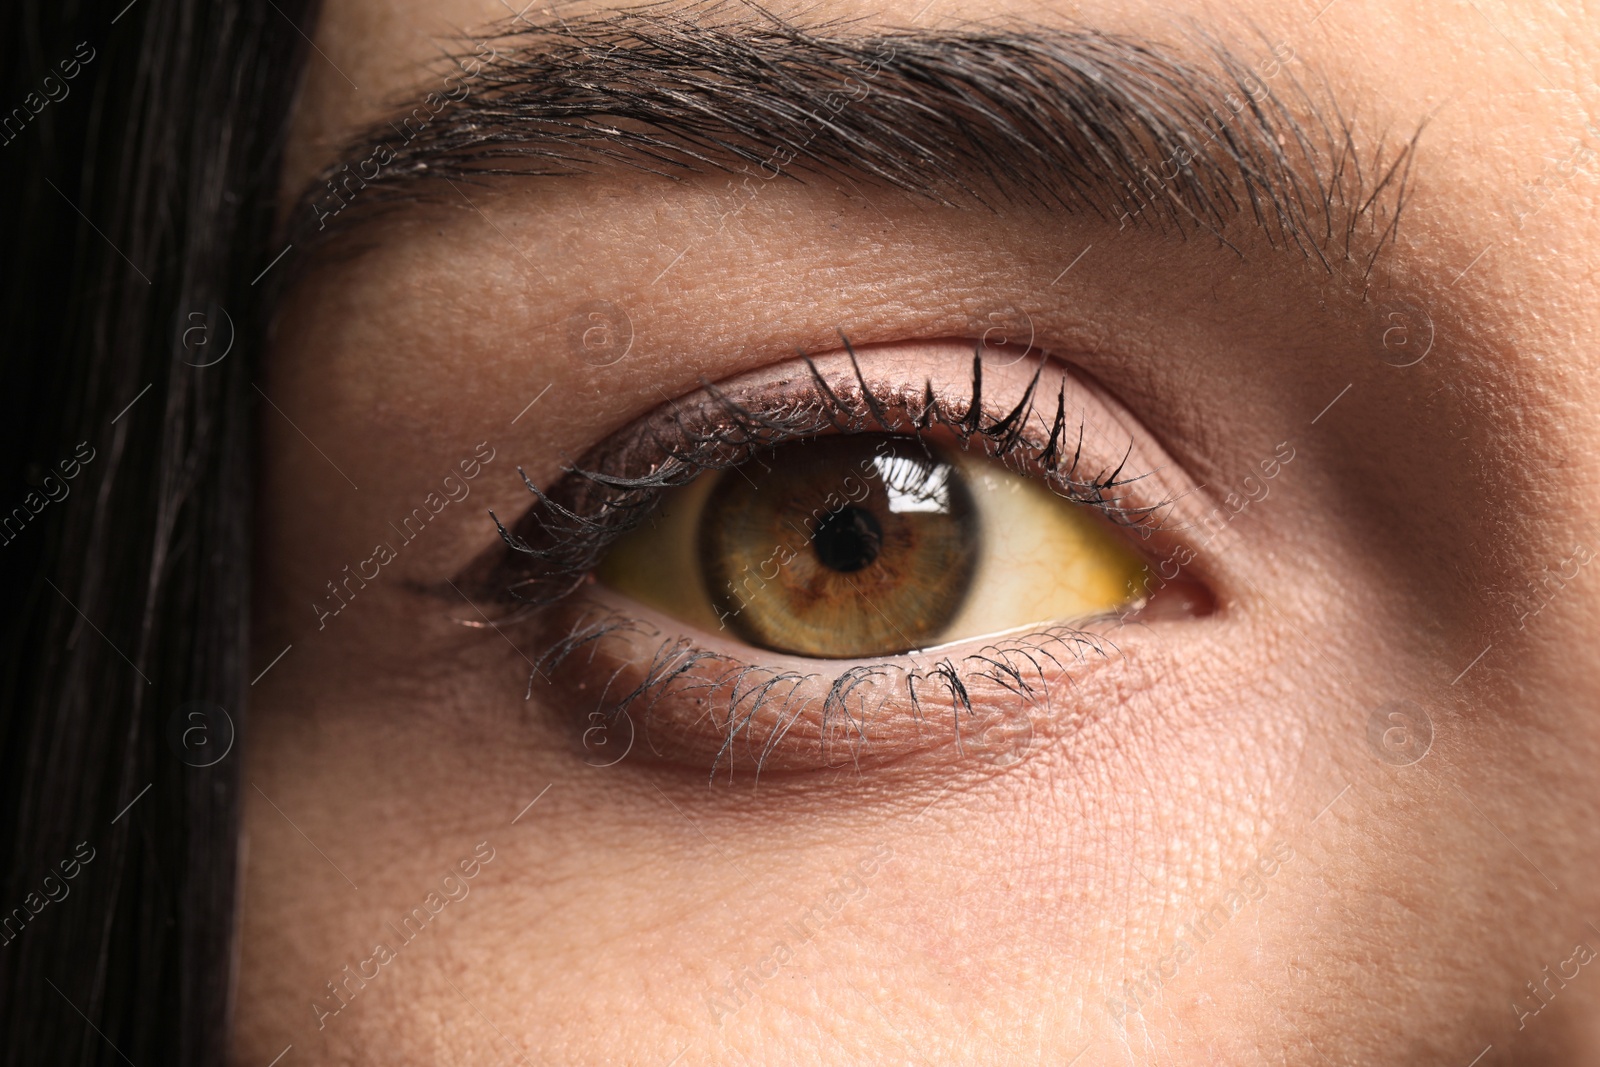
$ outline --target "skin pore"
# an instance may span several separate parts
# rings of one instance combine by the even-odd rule
[[[1250,67],[1290,54],[1270,85],[1311,126],[1290,81],[1338,109],[1376,177],[1422,127],[1397,229],[1366,267],[1400,200],[1392,184],[1351,246],[1322,263],[1253,226],[1248,195],[1218,240],[1024,199],[934,201],[885,184],[798,171],[749,192],[723,172],[595,166],[587,176],[433,182],[430,200],[356,221],[286,288],[262,389],[256,661],[250,724],[235,1062],[331,1063],[922,1063],[1590,1063],[1600,1041],[1600,851],[1596,846],[1600,609],[1596,397],[1600,35],[1582,15],[1458,3],[1210,4],[955,4],[918,2],[781,12],[837,35],[1075,26],[1151,41],[1204,68],[1200,29]],[[1216,610],[1100,625],[1105,652],[1053,676],[997,750],[953,743],[950,702],[885,724],[895,757],[713,769],[681,696],[590,733],[606,656],[533,678],[553,633],[539,617],[483,627],[505,609],[467,578],[503,548],[487,510],[511,524],[550,486],[570,462],[652,412],[714,383],[840,351],[843,330],[870,380],[914,392],[938,378],[958,399],[973,345],[985,339],[997,364],[1041,349],[1098,385],[1092,425],[1119,428],[1149,492]],[[437,58],[521,25],[495,2],[329,0],[292,130],[282,194],[287,228],[317,226],[300,192],[323,168],[368,156],[362,133],[440,86]],[[604,6],[525,11],[542,28],[607,14]]]

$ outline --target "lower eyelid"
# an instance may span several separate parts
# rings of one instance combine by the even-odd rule
[[[534,622],[551,650],[539,662],[532,693],[539,702],[570,721],[579,747],[591,749],[597,730],[608,738],[627,737],[631,758],[671,764],[718,779],[752,781],[756,776],[877,767],[914,761],[921,769],[950,766],[998,770],[1028,757],[1052,738],[1077,729],[1094,714],[1092,679],[1112,669],[1124,656],[1113,637],[1117,620],[1103,620],[1105,633],[1060,626],[969,641],[931,651],[872,662],[820,661],[762,653],[767,663],[749,663],[750,651],[717,638],[675,636],[682,625],[598,587],[592,587]]]

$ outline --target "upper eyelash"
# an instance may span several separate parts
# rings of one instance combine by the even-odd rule
[[[509,554],[496,573],[504,583],[496,593],[534,608],[553,604],[579,586],[615,541],[647,520],[664,492],[687,484],[706,472],[736,467],[775,445],[827,431],[906,433],[889,412],[903,408],[915,438],[937,427],[954,434],[964,449],[976,439],[990,458],[1003,461],[1030,450],[1048,485],[1068,500],[1099,509],[1112,521],[1148,534],[1159,526],[1158,515],[1171,501],[1129,505],[1118,490],[1149,475],[1123,476],[1133,441],[1116,468],[1087,477],[1080,475],[1085,427],[1081,420],[1070,460],[1066,460],[1066,379],[1061,384],[1048,438],[1042,445],[1027,434],[1045,362],[1041,361],[1019,402],[1002,416],[986,416],[983,405],[982,341],[974,347],[969,398],[959,412],[940,401],[928,379],[915,411],[908,394],[882,397],[868,385],[853,345],[840,333],[853,373],[854,395],[829,384],[808,354],[800,353],[811,375],[812,391],[808,397],[790,397],[771,410],[759,411],[732,399],[710,382],[701,382],[708,401],[686,415],[672,404],[661,428],[623,437],[621,445],[592,450],[593,466],[571,464],[549,492],[539,488],[519,465],[517,471],[537,501],[512,532],[489,511]],[[637,461],[640,449],[648,449],[649,468],[637,476],[612,472]],[[691,425],[696,417],[716,419],[705,427]],[[525,558],[520,568],[511,552]]]

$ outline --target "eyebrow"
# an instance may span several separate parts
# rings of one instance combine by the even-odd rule
[[[754,7],[651,7],[572,18],[504,23],[470,52],[450,57],[455,70],[417,106],[367,128],[300,193],[288,225],[291,241],[313,250],[396,207],[457,197],[459,185],[508,177],[571,177],[625,167],[677,179],[722,171],[744,181],[827,177],[894,189],[944,205],[972,205],[998,212],[1019,202],[1184,236],[1207,235],[1238,252],[1229,228],[1241,218],[1263,232],[1271,247],[1292,250],[1335,274],[1337,262],[1357,262],[1364,281],[1397,228],[1420,133],[1359,148],[1354,126],[1324,83],[1315,97],[1295,73],[1293,48],[1263,40],[1259,56],[1246,58],[1195,27],[1189,32],[1190,59],[1168,45],[1087,28],[1047,28],[1025,24],[967,30],[854,32],[850,21],[804,26]]]

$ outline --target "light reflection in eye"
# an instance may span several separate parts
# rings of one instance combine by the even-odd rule
[[[887,490],[887,507],[893,513],[928,512],[943,512],[949,508],[949,482],[950,468],[919,463],[900,457],[874,456],[873,464],[879,478]]]
[[[710,473],[664,498],[658,518],[616,542],[596,572],[600,580],[616,591],[701,630],[729,632],[754,647],[818,658],[866,658],[892,655],[1035,624],[1079,620],[1129,604],[1144,561],[1091,510],[1058,497],[1038,480],[1019,475],[988,459],[909,437],[866,433],[818,437],[781,444],[732,470]]]

